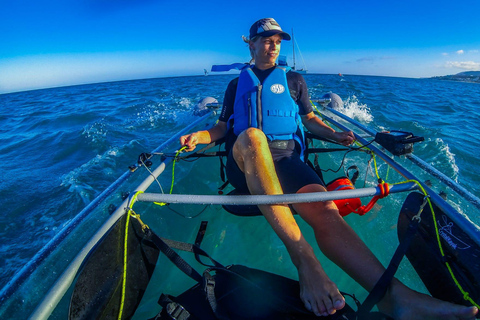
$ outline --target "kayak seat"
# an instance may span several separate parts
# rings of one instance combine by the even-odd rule
[[[262,214],[257,205],[237,205],[225,204],[221,206],[228,212],[235,215],[240,216],[261,216]],[[228,195],[250,195],[250,193],[246,193],[240,192],[235,189],[228,193]],[[297,214],[293,209],[292,207],[292,211],[294,215]]]
[[[257,216],[262,215],[262,214],[257,205],[237,205],[226,204],[222,205],[225,210],[230,213],[239,216]],[[228,195],[251,195],[248,193],[242,193],[234,189],[234,190],[228,193]]]

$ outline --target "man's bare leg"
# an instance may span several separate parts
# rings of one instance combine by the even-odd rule
[[[259,207],[265,217],[287,248],[291,258],[298,271],[301,290],[301,297],[306,307],[317,315],[327,315],[341,309],[345,306],[345,301],[339,292],[337,287],[327,276],[315,255],[312,248],[305,240],[296,222],[290,209],[287,205],[263,205]],[[233,148],[233,155],[239,167],[245,174],[249,189],[252,194],[282,194],[283,192],[278,179],[265,135],[259,129],[250,128],[240,134]]]
[[[371,291],[373,287],[385,270],[383,266],[364,243],[339,214],[337,209],[333,202],[317,203],[295,204],[294,209],[314,230],[317,242],[323,253],[330,259],[339,266],[368,291]],[[396,319],[403,319],[407,320],[418,319],[473,319],[478,310],[474,307],[468,307],[456,305],[435,299],[430,296],[419,293],[408,288],[397,280],[394,279],[385,297],[379,304],[379,309],[386,314]],[[324,187],[317,185],[308,185],[298,191],[301,192],[320,192],[325,191]]]

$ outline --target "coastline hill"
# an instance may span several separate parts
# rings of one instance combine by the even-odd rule
[[[440,76],[432,77],[432,79],[445,80],[456,81],[467,82],[471,82],[480,83],[480,71],[466,71],[468,72],[463,72],[453,75]]]

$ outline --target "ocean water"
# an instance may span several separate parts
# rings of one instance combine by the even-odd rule
[[[203,97],[212,96],[221,101],[226,87],[233,75],[147,79],[56,88],[0,95],[0,160],[3,165],[0,177],[0,197],[3,207],[0,217],[0,288],[78,213],[101,192],[137,161],[138,155],[143,152],[150,152],[173,134],[197,118],[193,113],[197,102]],[[304,75],[312,98],[321,97],[324,93],[333,92],[342,97],[345,103],[344,113],[374,130],[404,130],[425,137],[425,141],[415,146],[415,154],[480,198],[480,124],[480,84],[434,80],[344,75]],[[385,217],[384,212],[391,206],[397,208],[402,204],[394,198],[377,206],[371,215],[360,221],[358,216],[349,218],[353,225],[362,223],[360,234],[382,260],[388,261],[389,256],[370,235],[383,229],[386,235],[393,233],[396,218]],[[178,165],[177,178],[185,184],[174,191],[189,193],[191,186],[214,193],[221,182],[216,180],[218,163],[207,159],[193,175],[188,174],[191,167]],[[228,225],[213,241],[212,250],[217,248],[218,243],[237,243],[245,240],[244,229],[229,224],[239,218],[222,216],[215,223]],[[265,241],[272,243],[269,250],[277,252],[277,261],[286,255],[279,240],[270,234]],[[478,224],[478,210],[461,211]],[[184,211],[186,215],[193,215],[201,210],[179,207],[175,211]],[[231,247],[226,246],[216,254],[227,257]],[[246,224],[254,232],[259,226],[250,222]],[[361,168],[366,180],[368,163]],[[335,279],[340,286],[349,279]],[[380,166],[380,171],[387,175],[386,166]],[[214,214],[218,214],[220,208],[213,208]],[[341,157],[331,160],[334,165]],[[249,262],[247,251],[243,258]],[[184,227],[190,222],[181,222]],[[169,189],[166,181],[164,188]]]

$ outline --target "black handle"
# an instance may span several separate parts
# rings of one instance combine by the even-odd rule
[[[405,139],[402,140],[402,143],[405,144],[410,143],[414,143],[424,141],[424,137],[417,136],[413,136],[413,137]]]

